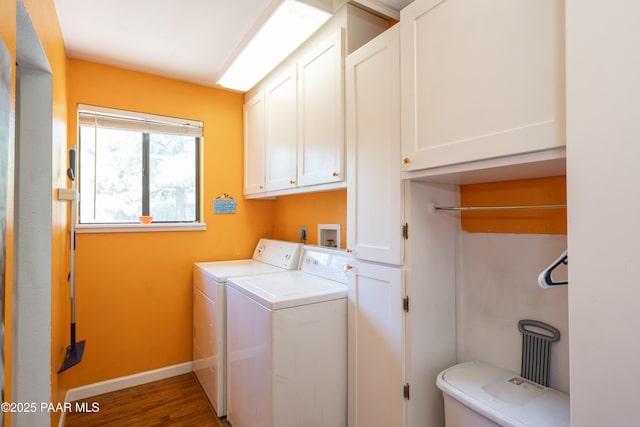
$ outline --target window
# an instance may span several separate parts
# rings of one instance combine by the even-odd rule
[[[199,146],[202,135],[202,123],[179,119],[83,105],[78,108],[79,124],[79,216],[81,224],[114,223],[137,223],[140,215],[153,215],[153,222],[197,222],[199,211],[198,189],[199,177]]]

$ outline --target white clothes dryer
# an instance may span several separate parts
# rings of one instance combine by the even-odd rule
[[[193,294],[193,370],[214,409],[219,417],[226,415],[226,306],[225,287],[229,277],[253,274],[262,274],[279,272],[298,268],[302,244],[265,239],[260,239],[251,259],[210,262],[199,262],[194,265]]]
[[[305,247],[302,254],[300,270],[263,275],[236,277],[229,280],[227,289],[228,315],[227,321],[228,357],[227,419],[235,427],[304,427],[347,426],[347,279],[348,259],[342,251]]]

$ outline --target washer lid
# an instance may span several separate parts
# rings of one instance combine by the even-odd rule
[[[204,262],[196,263],[194,267],[201,270],[207,275],[213,278],[216,282],[221,283],[227,282],[229,277],[280,272],[285,270],[283,268],[262,262],[251,259],[243,260],[221,261],[215,262]]]
[[[569,395],[550,388],[545,387],[525,379],[512,372],[480,362],[469,362],[457,365],[445,370],[438,375],[437,384],[442,391],[484,416],[506,427],[569,427],[570,423]]]
[[[347,285],[299,271],[289,271],[264,275],[234,277],[229,280],[228,285],[244,294],[271,310],[275,310],[338,299],[347,297]]]

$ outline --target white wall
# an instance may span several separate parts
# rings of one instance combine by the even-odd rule
[[[567,154],[568,226],[570,266],[569,308],[572,424],[581,427],[638,425],[640,369],[640,63],[638,48],[640,44],[640,3],[635,0],[566,0],[567,62]]]
[[[516,327],[520,319],[532,319],[545,322],[560,330],[561,340],[551,344],[551,360],[550,387],[569,393],[569,370],[567,286],[544,289],[537,284],[537,276],[566,249],[567,240],[565,235],[486,234],[460,232],[458,242],[456,275],[457,323],[457,362],[480,360],[520,373],[522,335]],[[566,274],[566,268],[560,267],[557,272]],[[561,280],[563,276],[554,274],[554,278]]]

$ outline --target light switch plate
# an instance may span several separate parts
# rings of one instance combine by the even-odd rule
[[[58,200],[61,201],[70,201],[77,200],[78,196],[78,194],[77,190],[70,189],[66,188],[58,188]]]

